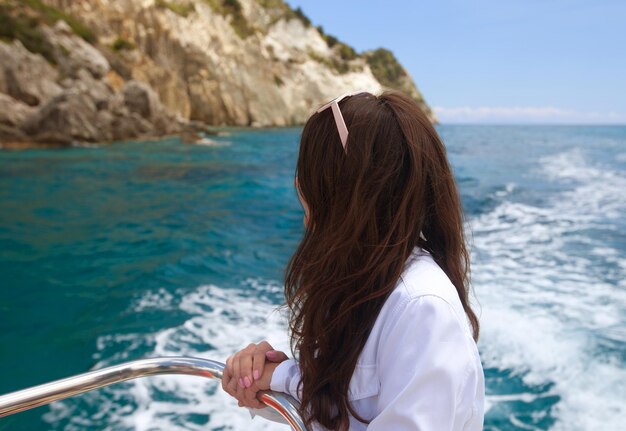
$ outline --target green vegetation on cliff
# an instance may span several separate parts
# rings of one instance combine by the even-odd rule
[[[402,91],[410,96],[419,103],[432,121],[436,121],[435,117],[409,75],[390,50],[383,48],[379,48],[375,50],[367,51],[362,54],[366,59],[375,78],[385,87]]]
[[[241,3],[237,0],[205,0],[211,7],[213,11],[225,16],[229,16],[231,20],[230,22],[237,35],[242,39],[246,39],[250,35],[254,34],[255,30],[248,22],[243,14]]]
[[[277,86],[280,87],[284,85],[284,81],[277,75],[275,73],[274,77],[274,81]]]
[[[192,3],[190,4],[184,4],[173,1],[159,0],[155,0],[155,7],[161,8],[168,9],[177,14],[181,16],[186,17],[191,13],[195,11],[195,7]]]
[[[323,56],[311,50],[308,54],[310,58],[334,70],[340,74],[344,74],[354,70],[346,60],[340,57],[329,57]]]
[[[306,26],[304,27],[309,27],[312,25],[310,20],[304,13],[300,7],[298,7],[294,10],[288,7],[288,10],[285,16],[286,19],[291,19],[293,18],[298,19]]]
[[[34,53],[40,54],[51,63],[55,63],[52,46],[45,37],[38,27],[39,23],[37,18],[21,13],[16,13],[10,5],[0,5],[0,39],[7,41],[18,40],[23,44],[25,48]]]
[[[41,55],[52,64],[56,63],[52,46],[38,27],[43,23],[51,25],[60,20],[64,21],[69,25],[73,32],[88,42],[93,43],[97,40],[95,35],[88,27],[75,17],[52,6],[46,5],[40,0],[4,0],[0,7],[0,39],[7,41],[18,40],[30,51]]]
[[[136,46],[132,42],[120,37],[119,37],[112,43],[111,47],[113,50],[117,52],[125,50],[131,50],[136,48]]]
[[[91,44],[96,42],[96,38],[93,32],[81,21],[75,17],[55,7],[46,4],[40,0],[20,0],[18,1],[9,1],[8,4],[15,3],[22,4],[28,6],[33,10],[38,12],[38,18],[44,22],[51,25],[60,20],[65,21],[76,34]]]
[[[393,87],[402,77],[406,76],[406,72],[402,66],[391,51],[383,48],[379,48],[368,52],[366,55],[367,60],[374,75],[382,84],[389,87]]]
[[[304,13],[300,7],[293,9],[286,3],[282,0],[256,0],[260,5],[267,10],[272,10],[275,12],[274,17],[270,25],[281,19],[289,20],[293,19],[297,19],[301,21],[305,27],[310,27],[312,23],[308,16]]]

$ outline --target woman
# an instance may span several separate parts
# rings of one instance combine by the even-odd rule
[[[401,430],[481,430],[483,422],[484,378],[476,344],[480,324],[469,303],[469,259],[464,240],[462,212],[459,195],[442,142],[419,106],[402,93],[387,91],[378,96],[365,92],[342,96],[321,107],[307,121],[302,132],[295,183],[304,211],[305,234],[286,270],[285,295],[290,317],[291,348],[297,360],[275,350],[266,342],[251,345],[228,358],[222,383],[224,390],[238,399],[241,407],[262,408],[255,396],[263,388],[289,393],[301,401],[301,413],[310,429],[390,431]]]

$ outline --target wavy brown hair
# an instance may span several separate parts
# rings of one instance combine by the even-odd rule
[[[358,359],[381,308],[396,284],[413,249],[417,246],[427,250],[453,283],[473,329],[474,338],[478,338],[479,322],[469,303],[469,258],[464,239],[462,210],[458,190],[446,156],[446,150],[430,121],[413,100],[399,92],[387,91],[378,96],[365,92],[344,99],[339,105],[349,131],[345,153],[341,144],[331,109],[312,114],[302,131],[296,175],[300,192],[309,207],[309,220],[302,240],[287,267],[285,277],[285,296],[288,309],[292,352],[298,357],[301,374],[301,413],[307,425],[315,421],[332,430],[349,430],[349,413],[362,422],[370,423],[353,410],[348,400],[348,387]]]

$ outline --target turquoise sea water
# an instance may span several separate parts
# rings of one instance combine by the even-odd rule
[[[156,355],[200,356],[223,361],[229,354],[253,341],[268,339],[279,348],[288,349],[285,317],[274,310],[282,301],[281,273],[302,232],[302,214],[292,184],[300,129],[274,129],[257,131],[232,130],[211,146],[191,146],[172,140],[57,150],[0,151],[0,394],[120,362]],[[626,408],[626,127],[440,126],[439,131],[446,144],[462,194],[471,234],[474,288],[483,330],[479,344],[486,372],[488,399],[485,430],[622,430]],[[249,416],[212,382],[190,377],[168,376],[127,382],[0,420],[0,430],[164,430],[287,429]]]

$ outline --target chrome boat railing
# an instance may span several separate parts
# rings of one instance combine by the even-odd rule
[[[0,396],[0,417],[11,415],[26,410],[40,406],[112,384],[137,378],[157,375],[174,374],[191,375],[221,380],[224,364],[216,361],[206,359],[185,357],[157,357],[128,362],[40,385]],[[298,402],[289,395],[272,391],[261,391],[258,397],[261,402],[281,415],[291,426],[294,431],[308,431],[297,410]]]

